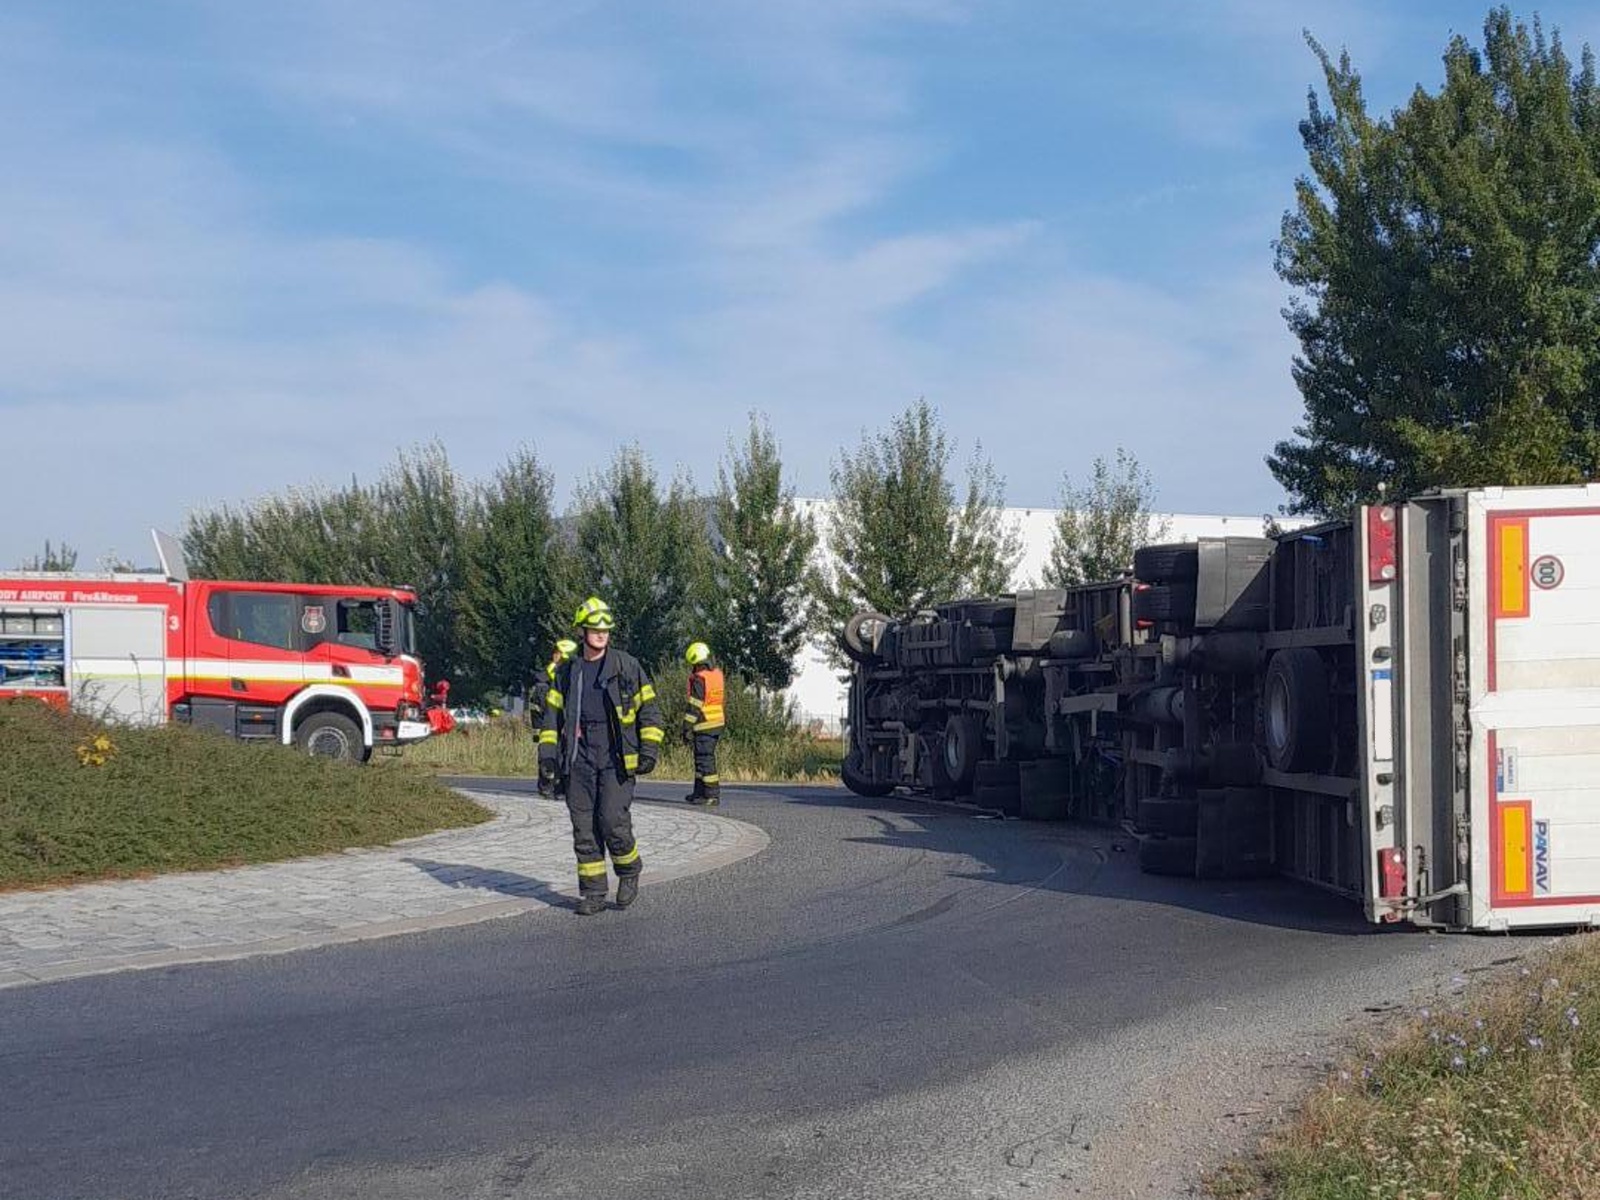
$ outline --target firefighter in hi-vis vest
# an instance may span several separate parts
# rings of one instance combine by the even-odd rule
[[[555,643],[550,660],[529,687],[527,717],[537,741],[545,708],[548,691],[554,683],[557,668],[578,651],[577,642],[563,637]],[[536,789],[541,796],[548,798],[553,795],[553,780],[541,770]]]
[[[603,911],[608,890],[607,851],[618,879],[616,906],[626,908],[636,900],[642,863],[630,823],[635,777],[650,773],[656,766],[664,735],[654,688],[637,658],[609,645],[614,618],[608,603],[592,596],[579,607],[573,622],[581,631],[581,651],[558,667],[546,697],[539,738],[540,772],[566,800],[572,825],[580,895],[575,912],[589,916]]]
[[[705,642],[695,642],[688,647],[685,656],[689,667],[687,705],[684,716],[684,739],[692,744],[695,778],[693,791],[685,798],[689,803],[708,807],[720,804],[720,779],[716,759],[717,745],[725,725],[725,681],[723,672],[713,664],[711,650]]]

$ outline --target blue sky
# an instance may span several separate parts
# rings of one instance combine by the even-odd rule
[[[113,548],[147,562],[147,526],[178,527],[191,507],[377,474],[403,446],[438,437],[464,474],[484,477],[519,443],[533,447],[567,490],[629,440],[640,440],[663,470],[714,480],[717,457],[753,408],[768,413],[802,494],[824,494],[836,452],[922,395],[938,406],[964,457],[981,440],[1020,506],[1052,505],[1063,477],[1126,445],[1155,473],[1160,507],[1192,512],[1266,513],[1283,500],[1262,459],[1300,416],[1270,247],[1304,161],[1295,128],[1318,70],[1301,30],[1350,51],[1380,109],[1440,80],[1440,53],[1455,30],[1479,40],[1486,4],[1155,0],[1138,6],[947,0],[788,0],[631,3],[359,0],[257,4],[14,0],[0,9],[0,415],[10,504],[0,528],[0,567],[63,537],[92,558]],[[1600,14],[1570,1],[1537,10],[1573,47],[1600,40]]]

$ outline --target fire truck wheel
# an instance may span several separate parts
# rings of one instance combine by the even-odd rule
[[[1143,546],[1134,552],[1134,577],[1142,582],[1153,583],[1186,582],[1196,579],[1198,574],[1198,546],[1194,543]]]
[[[853,751],[843,762],[841,768],[841,780],[849,791],[857,795],[867,798],[880,798],[889,795],[894,789],[893,783],[882,783],[871,780],[861,772],[859,758]]]
[[[1268,667],[1262,699],[1263,731],[1269,759],[1276,769],[1287,772],[1314,772],[1326,768],[1329,756],[1328,730],[1330,725],[1329,684],[1326,666],[1314,649],[1301,647],[1281,650],[1274,655]]]
[[[1196,868],[1197,842],[1195,837],[1147,836],[1140,840],[1138,858],[1140,869],[1147,874],[1194,877]]]
[[[294,744],[312,757],[323,757],[350,762],[362,762],[366,756],[360,729],[353,720],[339,713],[331,712],[318,712],[300,722],[294,733]]]

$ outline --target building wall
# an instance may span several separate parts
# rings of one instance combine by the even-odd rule
[[[804,720],[826,730],[837,731],[844,715],[846,686],[839,673],[816,647],[810,645],[802,653],[796,680],[789,692]],[[1040,585],[1049,556],[1058,509],[1005,509],[1005,520],[1021,534],[1022,554],[1013,577],[1013,587],[1023,588]],[[1194,541],[1201,537],[1243,536],[1258,537],[1264,533],[1264,515],[1154,514],[1155,523],[1168,522],[1163,542]],[[827,500],[799,499],[796,504],[816,520],[819,534],[826,535],[826,517],[833,504]],[[1286,527],[1296,525],[1297,521],[1280,518]],[[817,553],[827,556],[825,544]]]

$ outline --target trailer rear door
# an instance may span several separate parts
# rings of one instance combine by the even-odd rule
[[[1495,929],[1572,923],[1600,925],[1600,486],[1568,488],[1482,490],[1468,496],[1470,749],[1468,753],[1472,803],[1472,926]]]

